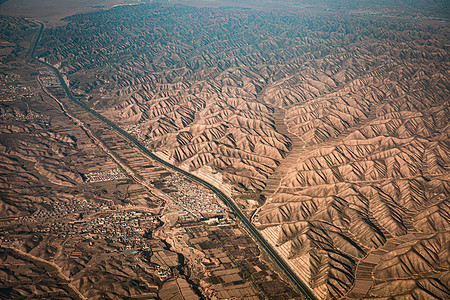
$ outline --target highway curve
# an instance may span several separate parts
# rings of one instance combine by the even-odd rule
[[[70,100],[109,126],[135,146],[144,154],[149,158],[199,183],[214,192],[232,211],[236,217],[240,220],[247,230],[264,250],[275,264],[282,270],[285,275],[291,282],[294,287],[307,299],[317,299],[307,285],[299,279],[295,273],[283,259],[264,238],[248,219],[240,210],[236,205],[232,199],[227,196],[215,186],[198,177],[163,160],[151,152],[134,137],[114,123],[97,112],[91,109],[84,103],[76,99],[71,92],[57,69],[48,63],[38,60],[35,56],[35,51],[39,42],[43,29],[43,24],[39,22],[40,28],[34,40],[34,44],[30,47],[29,55],[34,59],[50,68],[55,74],[59,80],[63,89]]]

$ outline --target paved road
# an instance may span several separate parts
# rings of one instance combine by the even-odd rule
[[[35,53],[37,46],[39,42],[44,28],[43,23],[39,22],[36,23],[39,23],[40,27],[36,35],[34,36],[27,54],[29,55],[31,59],[36,59],[35,57]]]
[[[240,220],[247,230],[266,252],[272,260],[283,272],[291,282],[306,299],[317,299],[307,285],[302,282],[290,267],[264,238],[261,234],[235,204],[233,200],[226,196],[223,192],[213,185],[200,178],[163,160],[151,152],[134,137],[114,123],[97,112],[89,108],[85,103],[81,102],[75,98],[69,89],[58,70],[46,62],[39,61],[43,64],[52,69],[55,74],[58,78],[69,99],[76,104],[112,128],[140,150],[144,154],[151,159],[199,183],[206,187],[216,194],[232,211],[236,217]],[[42,25],[35,40],[30,55],[34,58],[34,54],[42,32],[43,24]]]

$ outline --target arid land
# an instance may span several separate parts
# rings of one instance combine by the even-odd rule
[[[27,57],[30,44],[39,28],[35,23],[5,16],[2,20],[9,44],[2,57],[1,107],[1,160],[0,295],[1,299],[43,298],[50,299],[198,299],[205,298],[212,299],[236,297],[244,299],[281,299],[301,297],[264,257],[258,246],[238,224],[227,208],[210,191],[151,161],[115,132],[69,101],[56,76],[49,68]]]
[[[446,2],[422,7],[393,3],[353,7],[324,5],[298,6],[288,2],[274,11],[269,1],[258,9],[251,0],[239,6],[201,5],[144,4],[120,7],[66,17],[61,26],[45,27],[36,51],[38,59],[57,68],[77,100],[117,124],[162,159],[218,187],[233,201],[318,299],[444,299],[450,297],[449,247],[450,191],[449,24],[445,17]],[[69,100],[53,70],[26,56],[39,24],[18,18],[2,17],[1,56],[1,195],[1,297],[8,298],[31,296],[74,298],[185,298],[288,299],[301,298],[224,204],[211,191],[148,158],[121,135]]]

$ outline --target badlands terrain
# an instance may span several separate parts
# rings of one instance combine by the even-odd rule
[[[70,101],[55,73],[49,67],[30,59],[32,48],[29,41],[35,41],[40,25],[24,19],[1,16],[0,21],[2,50],[0,59],[0,299],[219,299],[235,297],[243,299],[303,299],[279,274],[247,232],[242,229],[228,209],[212,192],[150,160],[115,131]]]
[[[349,1],[297,3],[287,1],[280,6],[268,1],[257,7],[251,0],[238,6],[185,2],[192,5],[144,4],[120,7],[66,17],[62,26],[44,28],[36,53],[38,59],[58,68],[75,97],[131,134],[151,151],[168,162],[208,180],[230,196],[318,299],[450,299],[449,242],[450,198],[450,90],[448,4],[444,1],[410,1],[369,1],[352,6]],[[11,217],[26,211],[54,193],[58,202],[68,193],[83,195],[89,204],[93,195],[109,198],[117,205],[131,204],[150,208],[157,244],[150,245],[168,257],[178,252],[191,261],[190,272],[210,279],[192,278],[184,271],[168,280],[125,283],[127,295],[167,295],[178,286],[187,287],[181,295],[231,296],[245,298],[227,291],[226,279],[235,274],[227,259],[219,260],[229,272],[217,288],[216,273],[207,271],[214,259],[207,257],[209,246],[201,238],[217,235],[210,229],[181,226],[184,231],[171,228],[172,217],[159,218],[161,211],[170,211],[170,198],[157,196],[168,189],[164,180],[170,172],[144,158],[129,145],[96,122],[75,108],[65,114],[81,132],[63,134],[46,129],[52,118],[21,103],[21,107],[2,106],[1,118],[11,117],[2,126],[2,165],[18,179],[1,179],[8,196],[2,199],[2,216]],[[248,296],[278,299],[300,297],[264,265],[252,270],[261,270],[281,287],[278,292],[264,289],[263,275],[256,277],[257,284],[244,283],[245,271],[231,281],[248,289]],[[42,97],[64,99],[64,93],[49,69],[35,73]],[[78,270],[91,266],[88,258],[68,276],[76,276],[63,290],[68,294],[79,293],[89,296],[94,280],[87,284]],[[114,196],[94,191],[88,183],[98,177],[128,182],[111,187]],[[2,51],[4,64],[18,58],[19,43],[4,34]],[[15,21],[24,32],[16,33],[15,39],[28,38],[38,29],[36,24],[18,19],[5,19],[2,26],[6,28]],[[24,201],[14,201],[21,195],[36,195],[34,182],[43,182],[40,178],[62,188],[43,193],[40,199],[23,197]],[[129,191],[125,184],[138,186],[149,195],[120,203],[119,199]],[[8,247],[4,251],[15,259],[27,259],[28,248]],[[141,255],[142,270],[148,271],[145,258],[156,264],[162,255],[158,254],[152,259]],[[53,263],[65,267],[58,253]],[[197,270],[194,262],[201,258],[205,264]],[[228,253],[221,235],[221,252]],[[185,245],[182,236],[195,239]],[[175,269],[181,261],[163,267]],[[241,235],[237,226],[232,234]],[[135,283],[139,288],[129,289]]]

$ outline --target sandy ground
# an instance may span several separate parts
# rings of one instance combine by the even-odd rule
[[[64,23],[60,20],[71,15],[90,12],[98,10],[108,9],[117,5],[132,4],[141,3],[141,0],[79,0],[75,1],[67,0],[44,0],[40,1],[22,0],[10,0],[0,5],[0,14],[32,18],[38,19],[47,23],[47,25],[52,26],[62,25]]]

